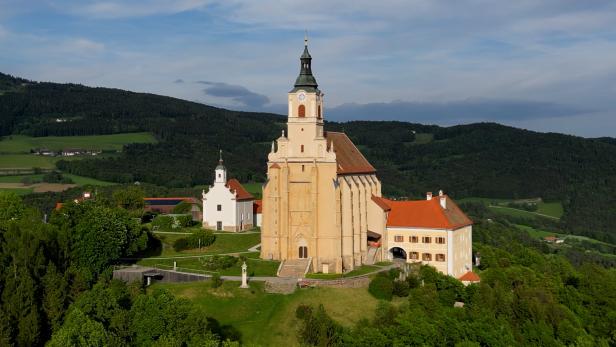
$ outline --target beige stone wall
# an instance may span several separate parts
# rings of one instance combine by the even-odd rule
[[[453,271],[452,275],[457,278],[459,277],[468,271],[472,270],[472,226],[468,226],[453,231]]]

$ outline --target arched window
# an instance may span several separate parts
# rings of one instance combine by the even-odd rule
[[[299,258],[302,259],[308,258],[307,246],[300,246],[299,249]]]
[[[304,151],[304,145],[301,145],[301,153],[305,152]]]
[[[298,110],[298,117],[305,117],[305,106],[303,105],[299,105]]]
[[[319,104],[318,109],[318,118],[321,119],[322,117],[321,111],[321,107]]]

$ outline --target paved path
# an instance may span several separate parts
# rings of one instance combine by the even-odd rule
[[[261,243],[258,244],[248,249],[248,252],[258,252],[261,250],[257,249],[261,246]]]

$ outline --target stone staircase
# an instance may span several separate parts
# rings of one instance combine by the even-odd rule
[[[369,246],[368,249],[365,261],[365,264],[369,265],[373,265],[375,262],[375,258],[376,260],[377,253],[380,249],[380,247],[375,247]]]
[[[311,262],[310,258],[306,259],[287,259],[282,262],[280,267],[278,271],[278,277],[289,278],[303,278],[307,270],[307,269]]]

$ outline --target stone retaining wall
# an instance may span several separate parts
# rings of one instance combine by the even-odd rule
[[[322,287],[345,288],[355,288],[368,287],[370,281],[370,277],[365,276],[365,277],[344,278],[340,279],[330,280],[306,279],[302,279],[300,282],[300,287]]]

